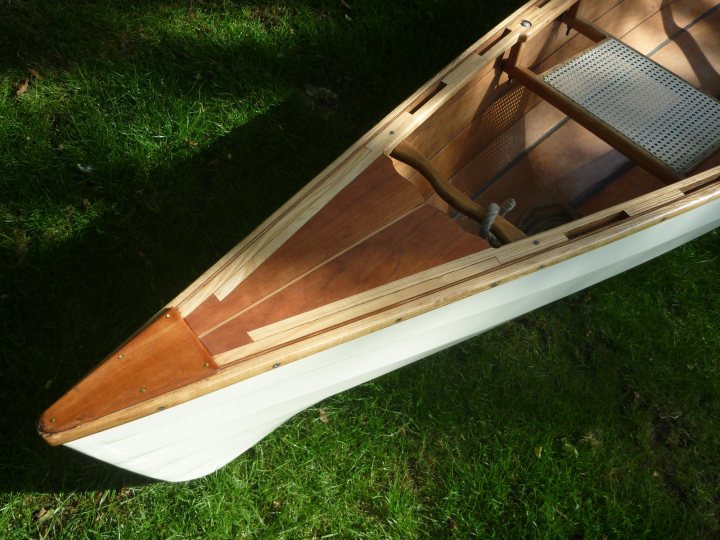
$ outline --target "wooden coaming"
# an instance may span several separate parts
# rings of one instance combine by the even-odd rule
[[[521,123],[532,118],[562,125],[554,146],[561,155],[562,141],[578,135],[569,123],[534,98],[521,97],[500,129],[491,136],[480,133],[492,101],[513,89],[496,64],[522,35],[528,38],[529,65],[542,66],[569,57],[588,43],[555,20],[574,4],[569,0],[532,1],[504,21],[394,111],[249,236],[168,305],[201,340],[188,349],[205,353],[202,374],[185,381],[166,372],[167,387],[151,394],[148,389],[107,406],[61,426],[57,419],[73,417],[67,402],[60,401],[43,416],[41,433],[55,445],[147,415],[368,333],[589,251],[720,198],[719,167],[661,189],[644,175],[642,190],[632,180],[635,168],[622,178],[631,187],[608,196],[601,191],[593,203],[594,215],[497,249],[490,249],[481,239],[471,236],[439,210],[418,184],[404,181],[385,154],[407,137],[434,156],[432,161],[464,189],[472,191],[472,180],[463,185],[461,171],[467,172],[498,135],[516,130],[525,145],[533,138]],[[717,5],[717,1],[669,0],[600,0],[581,4],[580,13],[638,49],[659,46],[668,36],[667,10],[672,10],[676,24],[692,20]],[[685,50],[670,52],[674,42],[662,50],[666,62],[679,64],[675,72],[697,71],[697,62],[681,61]],[[383,195],[377,204],[364,199],[367,189],[358,189],[361,183]],[[704,71],[695,75],[704,88],[718,83]],[[706,20],[689,36],[709,40]],[[715,44],[707,61],[715,67],[720,56]],[[514,167],[518,186],[522,186],[521,159]],[[537,161],[528,161],[524,175],[535,173]],[[537,158],[553,160],[550,144]],[[356,226],[343,231],[343,214]],[[612,151],[597,147],[604,163]],[[526,18],[535,23],[528,30],[518,23]],[[558,199],[557,191],[549,184],[549,200]],[[75,389],[85,391],[82,385],[100,372],[100,368]],[[655,29],[641,39],[645,24]],[[117,372],[102,379],[113,383]],[[583,171],[574,172],[581,184]],[[299,245],[288,240],[306,238]],[[658,22],[666,35],[658,35]]]

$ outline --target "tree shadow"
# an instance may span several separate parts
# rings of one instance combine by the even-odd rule
[[[90,489],[95,482],[105,486],[106,476],[122,485],[139,481],[132,475],[119,474],[71,452],[50,449],[33,430],[38,415],[128,335],[261,222],[273,208],[277,208],[317,173],[318,163],[329,162],[339,151],[338,126],[334,127],[299,99],[292,99],[219,140],[204,152],[153,174],[158,178],[171,179],[178,191],[155,199],[152,206],[127,207],[119,219],[105,218],[83,240],[64,242],[58,249],[45,251],[12,270],[8,280],[24,293],[3,293],[3,310],[14,315],[6,324],[3,348],[16,355],[3,370],[2,396],[8,405],[0,422],[0,429],[13,434],[4,451],[3,467],[8,471],[0,482],[6,490]],[[310,134],[318,146],[309,149],[302,136]]]
[[[696,24],[701,20],[713,14],[719,8],[711,8],[697,20],[692,22],[689,27],[684,28],[680,27],[675,21],[673,17],[672,6],[661,11],[662,15],[663,28],[669,37],[669,41],[674,42],[680,48],[691,67],[698,81],[701,88],[714,88],[720,75],[715,69],[709,60],[706,53],[700,47],[687,28]]]
[[[62,206],[66,200],[82,200],[89,191],[105,193],[114,209],[98,216],[85,233],[21,254],[0,250],[0,326],[0,345],[5,361],[0,372],[0,397],[6,406],[0,424],[3,433],[0,492],[81,491],[145,484],[148,480],[92,460],[73,451],[48,447],[33,430],[39,414],[117,345],[313,177],[386,112],[479,35],[496,16],[485,11],[469,16],[476,8],[474,1],[457,5],[444,15],[421,13],[392,27],[388,21],[403,7],[388,6],[387,18],[338,32],[336,22],[295,39],[296,47],[278,56],[274,47],[250,38],[224,43],[168,35],[158,40],[126,32],[140,12],[162,4],[139,2],[81,3],[98,9],[87,11],[47,3],[19,2],[3,4],[0,26],[5,30],[0,65],[19,74],[29,66],[61,74],[74,68],[96,73],[99,80],[127,70],[147,69],[151,87],[172,79],[171,91],[182,97],[200,93],[246,98],[255,91],[280,81],[288,88],[284,100],[199,151],[146,172],[116,156],[89,177],[72,169],[72,161],[55,163],[54,149],[39,151],[34,168],[10,178],[4,190],[27,207],[42,203],[36,189],[26,188],[27,176],[62,186],[50,194],[51,204]],[[326,114],[303,99],[302,83],[323,84],[326,79],[340,95],[340,106]],[[350,51],[362,44],[369,50],[394,35],[393,47],[382,60],[353,56]],[[212,74],[225,68],[247,76],[236,82]],[[221,2],[195,2],[188,9],[214,10]],[[134,186],[138,173],[153,178],[152,183]],[[425,56],[416,54],[420,43],[433,45]],[[338,10],[337,3],[321,2],[319,9]],[[276,6],[283,4],[241,3],[240,7]],[[416,24],[404,38],[397,33]],[[179,6],[184,2],[163,2],[164,6]],[[427,19],[419,28],[416,20]]]

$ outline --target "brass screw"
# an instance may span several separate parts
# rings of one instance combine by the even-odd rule
[[[49,420],[50,423],[54,423],[56,420],[56,418],[55,417],[51,417]]]
[[[272,366],[273,368],[274,369],[278,368],[282,365],[280,363],[276,363]]]
[[[141,387],[139,390],[140,393],[144,393],[146,392],[146,388],[145,387]]]
[[[120,353],[122,354],[119,354],[117,358],[121,360],[124,358],[124,354]]]
[[[166,318],[170,318],[171,316],[168,312],[166,315]]]
[[[206,367],[206,368],[210,366],[209,362],[204,362],[204,367]]]

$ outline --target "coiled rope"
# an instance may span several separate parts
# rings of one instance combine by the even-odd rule
[[[480,233],[483,238],[486,238],[493,247],[500,247],[502,244],[496,236],[491,231],[492,226],[498,216],[504,216],[516,207],[516,201],[512,198],[508,198],[500,206],[495,203],[491,203],[488,207],[486,214],[481,225],[481,229]]]

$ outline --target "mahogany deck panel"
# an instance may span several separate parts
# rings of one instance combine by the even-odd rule
[[[114,352],[100,365],[46,411],[40,419],[41,429],[48,433],[58,433],[124,408],[140,403],[210,376],[218,370],[216,364],[178,312],[172,308],[161,313]]]
[[[396,172],[389,158],[382,156],[335,197],[225,298],[221,301],[213,294],[185,318],[188,324],[201,336],[216,326],[297,279],[423,203],[423,198],[411,184]]]
[[[452,220],[435,208],[423,205],[412,213],[319,268],[213,331],[200,339],[212,354],[218,354],[251,342],[247,332],[291,317],[355,294],[361,293],[411,275],[489,248],[485,240],[462,231]]]

